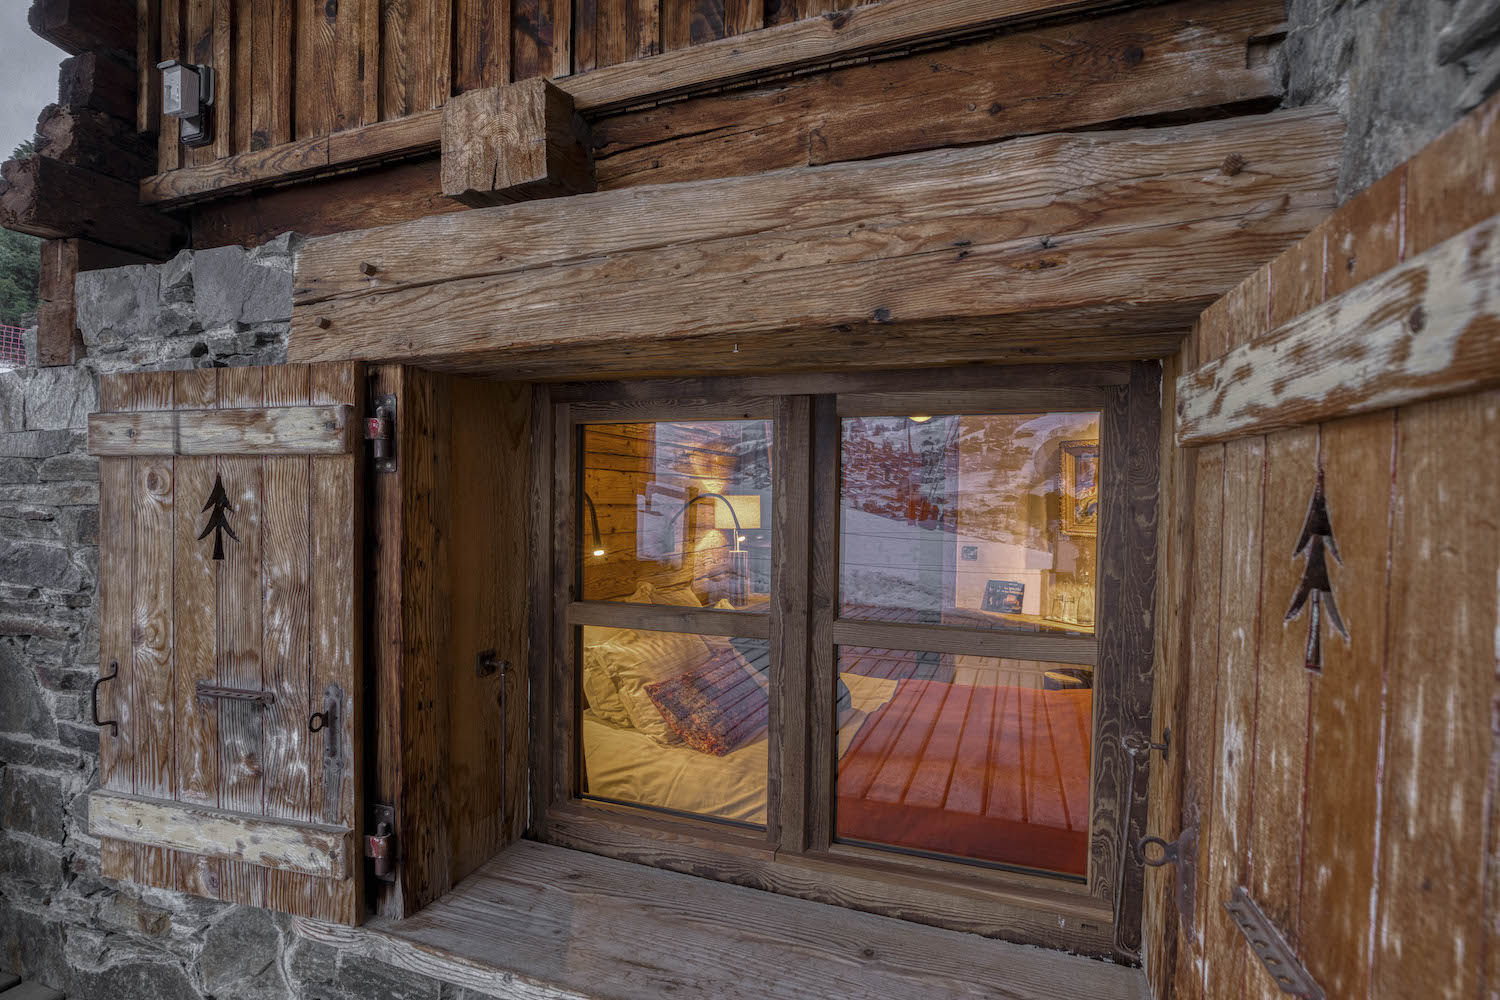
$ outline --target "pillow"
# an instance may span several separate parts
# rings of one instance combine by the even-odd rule
[[[746,670],[743,658],[730,646],[715,653],[705,662],[681,674],[646,685],[646,692],[671,731],[692,749],[716,756],[723,756],[756,738],[767,729],[769,700],[766,692]]]
[[[619,728],[632,728],[631,720],[614,682],[599,656],[591,655],[591,650],[605,643],[611,642],[628,630],[602,627],[586,627],[583,631],[584,650],[582,684],[589,706],[599,718]],[[669,604],[683,606],[702,606],[689,587],[664,590],[649,582],[642,582],[625,601],[629,603],[646,604]]]
[[[648,684],[684,673],[704,663],[711,654],[700,636],[642,630],[622,630],[609,641],[590,647],[585,656],[593,655],[596,668],[604,670],[613,682],[631,726],[664,745],[678,744],[681,740],[667,724],[645,689]]]

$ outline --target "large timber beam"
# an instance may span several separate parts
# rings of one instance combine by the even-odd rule
[[[298,362],[358,358],[405,361],[443,368],[578,378],[587,365],[600,375],[810,369],[838,364],[876,368],[1051,358],[1136,358],[1169,350],[1196,312],[1309,229],[1330,211],[1343,126],[1332,112],[1315,109],[1169,128],[1035,137],[995,145],[769,173],[760,176],[636,188],[461,213],[308,241],[298,263],[291,357]]]
[[[517,83],[472,91],[450,98],[443,110],[441,177],[443,194],[475,208],[592,191],[595,187],[589,151],[586,144],[587,126],[575,112],[571,97],[543,78],[534,78]]]
[[[136,204],[134,184],[43,155],[34,155],[24,159],[5,161],[0,186],[0,226],[51,240],[78,237],[159,260],[169,257],[187,243],[185,227],[159,212]]]

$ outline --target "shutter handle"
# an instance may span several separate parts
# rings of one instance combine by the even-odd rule
[[[110,727],[112,736],[118,739],[118,721],[110,720],[101,721],[99,716],[98,693],[100,685],[104,682],[115,679],[118,675],[118,661],[110,661],[110,673],[101,676],[93,683],[91,696],[92,704],[92,718],[95,726],[101,728],[106,726]]]

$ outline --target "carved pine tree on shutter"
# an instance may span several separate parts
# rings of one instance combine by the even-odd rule
[[[357,923],[363,910],[360,853],[360,459],[356,446],[364,373],[353,363],[132,374],[101,379],[99,411],[90,420],[90,451],[100,455],[101,682],[96,696],[101,728],[101,788],[90,799],[90,828],[101,837],[102,868],[107,876],[343,923]]]

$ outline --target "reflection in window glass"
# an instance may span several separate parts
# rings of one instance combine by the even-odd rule
[[[578,533],[583,598],[765,611],[768,598],[771,536],[770,420],[591,424],[581,432],[582,476]]]
[[[1087,871],[1093,674],[1089,668],[994,658],[844,646],[839,649],[840,745],[836,779],[835,832],[839,840],[955,859],[985,862],[1084,877]]]
[[[1099,511],[1099,414],[1060,412],[1036,414],[858,417],[843,419],[839,590],[843,617],[892,621],[957,624],[971,627],[1093,632],[1095,614],[1096,545]]]
[[[771,662],[769,642],[645,630],[587,627],[581,629],[583,713],[581,726],[586,796],[760,826],[766,823],[767,732]]]

